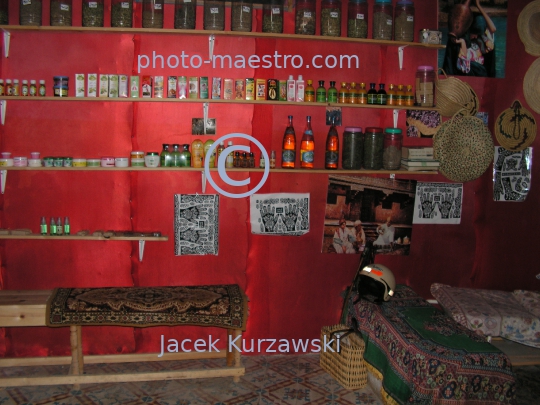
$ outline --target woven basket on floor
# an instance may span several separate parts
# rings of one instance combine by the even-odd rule
[[[479,105],[479,100],[477,95],[469,84],[455,77],[448,77],[443,69],[440,69],[446,78],[442,79],[437,78],[435,83],[436,97],[436,105],[441,115],[447,117],[451,117],[460,111],[460,114],[472,116],[476,115]]]
[[[340,324],[340,325],[328,326],[322,328],[321,333],[321,348],[320,363],[321,367],[340,383],[345,388],[351,390],[359,389],[365,387],[367,383],[367,369],[364,362],[363,357],[365,346],[364,340],[354,332],[348,334],[339,340],[339,351],[338,353],[337,336],[340,331],[348,331],[350,327]],[[329,343],[332,339],[335,341],[330,345],[334,351],[326,350],[324,345],[325,341]]]

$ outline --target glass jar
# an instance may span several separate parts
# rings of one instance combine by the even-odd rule
[[[125,27],[130,28],[132,27],[133,13],[133,0],[127,0],[129,1],[121,0],[112,0],[111,13],[111,27]]]
[[[175,0],[175,21],[174,25],[175,29],[195,29],[196,21],[196,13],[197,7],[196,0]]]
[[[248,1],[233,1],[231,5],[231,30],[234,31],[247,32],[251,32],[252,26],[252,14],[253,4]]]
[[[322,0],[321,7],[321,16],[320,20],[321,24],[321,28],[320,32],[321,36],[326,36],[339,37],[341,34],[341,0]]]
[[[399,41],[414,42],[414,16],[415,12],[414,5],[412,0],[401,0],[396,3],[395,9],[394,20],[394,40]]]
[[[3,25],[8,25],[9,23],[9,4],[8,0],[0,0],[0,24]]]
[[[364,161],[363,159],[364,168],[368,170],[380,170],[383,166],[382,167],[383,159],[383,148],[384,138],[383,129],[378,127],[369,127],[365,129],[364,140]]]
[[[19,7],[19,21],[20,25],[36,26],[40,26],[42,21],[42,0],[21,0]]]
[[[360,170],[362,167],[364,144],[364,135],[361,127],[346,127],[343,134],[342,164],[342,169],[353,170]]]
[[[376,0],[373,9],[373,40],[392,40],[393,24],[393,8],[391,0]]]
[[[72,26],[72,0],[51,0],[50,5],[50,26]]]
[[[104,15],[104,4],[103,0],[94,1],[86,0],[82,0],[82,27],[103,27]]]
[[[263,11],[262,32],[271,33],[283,33],[283,0],[270,0],[269,2],[263,4]]]
[[[164,0],[143,0],[142,23],[142,28],[163,28],[163,16]]]
[[[435,104],[435,93],[434,89],[435,83],[435,72],[433,66],[418,66],[416,74],[416,79],[415,83],[416,87],[416,101],[417,105],[425,107],[433,107]]]
[[[316,9],[314,0],[298,0],[296,5],[295,16],[295,34],[311,35],[315,35],[316,27]]]
[[[402,130],[397,128],[386,128],[385,130],[383,146],[383,168],[386,170],[397,170],[401,167],[402,145]]]
[[[204,17],[203,26],[204,30],[214,30],[223,31],[225,27],[225,3],[220,0],[204,0]]]
[[[348,7],[347,36],[351,38],[367,38],[368,34],[368,5],[366,0],[349,0]]]

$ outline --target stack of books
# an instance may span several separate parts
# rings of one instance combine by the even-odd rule
[[[437,171],[439,166],[439,161],[434,159],[433,152],[433,147],[403,147],[402,149],[401,170],[412,171]]]

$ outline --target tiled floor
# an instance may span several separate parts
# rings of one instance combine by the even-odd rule
[[[319,367],[319,355],[308,354],[299,356],[246,356],[242,358],[247,371],[239,383],[234,383],[232,377],[205,379],[129,383],[112,383],[81,385],[81,390],[73,390],[71,386],[20,387],[0,389],[0,405],[17,404],[29,405],[34,404],[141,404],[186,405],[230,405],[234,404],[255,405],[284,404],[288,405],[311,404],[346,405],[381,404],[369,387],[356,391],[346,390]],[[166,364],[167,369],[196,368],[206,367],[213,368],[223,365],[225,360],[204,360],[161,363],[156,362],[135,364],[105,364],[84,366],[87,373],[99,372],[104,373],[128,369],[132,371],[157,371]],[[68,366],[47,366],[45,371],[52,374],[67,374]],[[33,371],[26,368],[9,369],[9,375],[13,375]],[[38,368],[42,374],[44,367]]]

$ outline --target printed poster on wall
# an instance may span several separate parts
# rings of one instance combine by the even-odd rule
[[[460,224],[462,213],[463,183],[418,183],[417,185],[415,202],[414,207],[414,215],[413,224]]]
[[[174,196],[174,226],[175,248],[175,255],[179,256],[184,255],[218,255],[218,224],[219,202],[219,195],[190,195],[178,194]]]
[[[532,147],[526,148],[521,151],[514,152],[501,147],[495,147],[495,152],[493,170],[493,195],[494,201],[507,201],[520,202],[525,201],[531,185]]]
[[[250,214],[251,230],[252,234],[291,236],[299,236],[309,232],[309,217],[310,197],[310,193],[276,193],[272,194],[255,194],[250,196]]]
[[[367,241],[371,241],[377,250],[377,254],[398,255],[408,255],[412,242],[412,224],[416,185],[416,180],[401,180],[369,177],[347,176],[334,176],[330,175],[329,181],[323,233],[322,253],[347,254],[359,254],[363,252]]]

